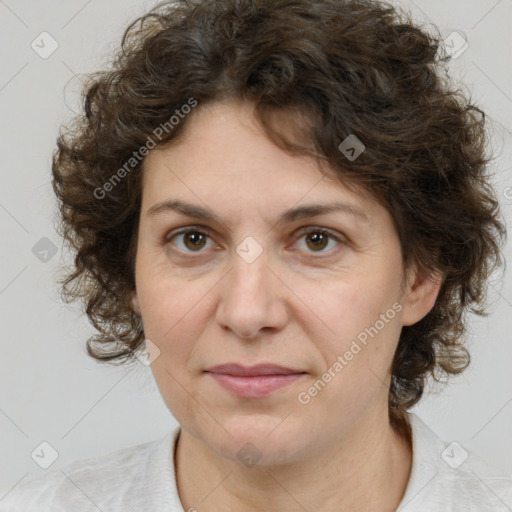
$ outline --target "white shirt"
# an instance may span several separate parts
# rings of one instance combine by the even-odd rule
[[[58,470],[53,470],[42,476],[19,484],[6,495],[7,489],[0,493],[0,512],[185,512],[178,495],[174,467],[174,446],[180,431],[179,425],[161,439],[127,448],[104,455],[76,461]],[[408,414],[412,430],[412,443],[413,451],[412,468],[405,494],[397,511],[407,512],[512,512],[512,475],[502,475],[473,453],[467,452],[459,445],[442,441],[414,414]]]

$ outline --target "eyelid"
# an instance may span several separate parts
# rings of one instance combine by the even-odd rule
[[[320,233],[328,235],[332,239],[337,242],[338,245],[349,245],[349,240],[344,235],[340,235],[328,228],[315,225],[310,225],[306,226],[303,226],[295,232],[293,245],[295,245],[302,236],[311,233]],[[164,243],[169,243],[174,237],[191,232],[197,232],[206,235],[213,241],[212,232],[208,227],[199,225],[189,225],[172,230],[164,235],[163,239]],[[323,253],[329,255],[336,250],[332,249],[326,252],[320,251],[317,253],[321,259]],[[191,251],[186,254],[194,254],[194,251]],[[197,251],[198,255],[205,251]],[[308,254],[315,254],[314,251]]]
[[[174,229],[166,233],[163,238],[163,243],[166,244],[170,243],[172,239],[180,235],[192,232],[197,232],[205,235],[211,240],[215,243],[212,235],[212,231],[208,228],[204,226],[194,225],[188,225],[183,227]],[[187,254],[193,254],[195,251],[191,251]],[[200,254],[204,251],[198,251],[197,254]]]
[[[300,228],[294,238],[295,238],[293,245],[297,244],[303,236],[312,233],[318,233],[327,235],[330,239],[335,241],[337,245],[336,247],[327,251],[312,252],[306,251],[307,257],[319,260],[326,258],[333,257],[333,255],[337,254],[341,246],[348,246],[350,242],[348,240],[344,235],[338,234],[329,228],[313,225]]]
[[[182,234],[189,232],[194,232],[196,231],[205,234],[209,236],[211,235],[211,230],[205,226],[195,225],[188,225],[180,228],[176,228],[167,232],[163,237],[164,241],[169,241],[176,236]]]
[[[317,232],[329,235],[333,239],[340,243],[347,243],[346,238],[342,235],[328,228],[323,227],[314,225],[305,226],[297,230],[298,232],[297,236],[311,233],[312,232]]]

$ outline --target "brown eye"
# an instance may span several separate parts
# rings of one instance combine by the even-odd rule
[[[332,241],[331,246],[337,247],[335,246],[342,244],[341,240],[328,231],[320,228],[314,228],[302,233],[300,240],[306,240],[305,244],[307,248],[305,252],[328,253],[332,251],[326,249]]]
[[[188,229],[189,230],[176,233],[167,240],[173,243],[180,251],[185,252],[200,252],[206,246],[209,239],[210,239],[209,235],[201,231]],[[174,242],[175,239],[178,242]]]
[[[197,250],[203,248],[205,244],[206,236],[205,234],[197,232],[189,232],[185,233],[184,240],[186,247],[192,250]]]
[[[329,236],[323,233],[314,232],[306,235],[306,240],[308,240],[307,245],[315,250],[319,249],[321,250],[325,248],[328,244]]]

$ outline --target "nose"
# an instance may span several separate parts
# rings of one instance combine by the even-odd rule
[[[286,287],[280,279],[277,272],[269,267],[264,251],[255,261],[249,263],[235,253],[233,266],[226,277],[222,281],[221,295],[216,315],[216,319],[223,329],[228,329],[241,338],[256,338],[264,329],[280,330],[286,325],[288,314],[286,306]]]

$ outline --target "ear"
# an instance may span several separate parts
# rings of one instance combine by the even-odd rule
[[[443,280],[443,276],[439,273],[432,274],[425,270],[414,267],[408,273],[406,285],[402,298],[403,309],[402,318],[402,324],[406,326],[415,324],[428,314],[434,305],[440,290]]]
[[[140,306],[138,298],[137,293],[136,291],[132,291],[131,294],[130,304],[132,309],[137,315],[141,316],[141,313]]]

